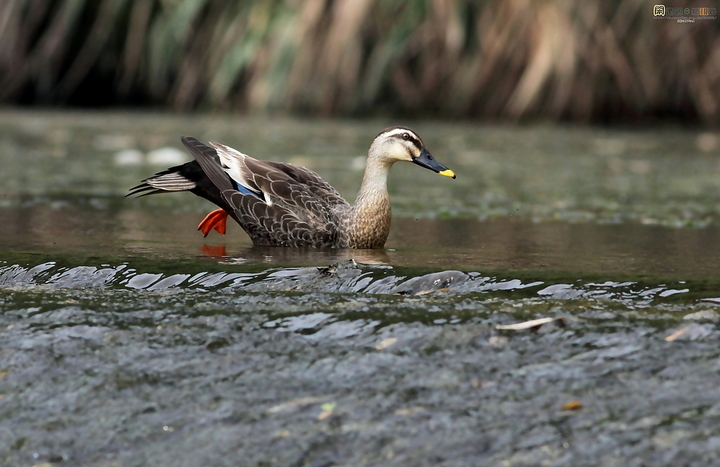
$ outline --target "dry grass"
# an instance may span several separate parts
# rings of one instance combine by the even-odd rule
[[[213,108],[247,111],[288,111],[327,115],[354,115],[380,112],[416,115],[519,120],[534,117],[556,120],[603,121],[672,115],[684,119],[717,122],[720,116],[720,20],[709,20],[686,24],[652,18],[652,2],[636,0],[507,0],[503,1],[443,0],[271,0],[248,2],[225,0],[7,0],[0,3],[0,100],[7,103],[83,103],[102,92],[101,102],[119,104],[134,102],[168,105],[176,109]],[[708,6],[678,1],[676,6]]]

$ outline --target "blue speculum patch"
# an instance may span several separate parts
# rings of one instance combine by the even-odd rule
[[[254,191],[234,180],[232,180],[237,190],[242,193],[252,195],[256,197],[261,200],[265,199],[261,196],[261,193]]]

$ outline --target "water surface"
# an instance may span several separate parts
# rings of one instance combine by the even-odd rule
[[[370,141],[385,126],[404,122],[313,121],[110,113],[5,112],[0,113],[0,458],[0,465],[447,465],[708,465],[717,459],[718,387],[720,276],[720,166],[715,134],[681,129],[641,130],[542,127],[512,128],[431,122],[411,122],[436,158],[459,174],[454,181],[409,164],[396,164],[389,180],[395,218],[385,250],[372,251],[253,248],[238,226],[229,225],[228,235],[202,237],[195,226],[213,206],[188,193],[134,199],[122,198],[128,189],[155,172],[188,159],[178,142],[181,134],[227,143],[255,156],[298,163],[316,170],[352,201],[362,177],[362,161]],[[511,331],[496,327],[544,317],[560,319],[535,330]]]

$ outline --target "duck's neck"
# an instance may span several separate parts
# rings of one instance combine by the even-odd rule
[[[391,219],[391,208],[390,199],[387,188],[387,181],[390,165],[385,165],[370,157],[368,160],[362,184],[353,209],[349,227],[350,237],[350,248],[382,248],[389,234]]]

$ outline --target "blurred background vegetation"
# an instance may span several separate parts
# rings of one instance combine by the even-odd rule
[[[651,0],[413,0],[3,0],[0,4],[0,103],[25,105],[130,106],[251,112],[286,112],[327,116],[390,115],[515,121],[533,119],[591,122],[674,120],[715,124],[720,118],[720,20],[708,20],[687,24],[653,18]],[[715,6],[708,0],[703,5],[677,0],[672,6]]]

